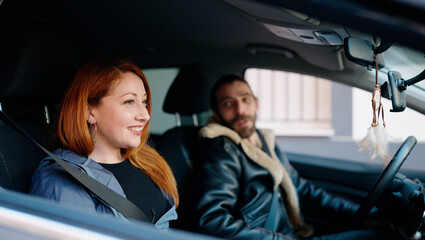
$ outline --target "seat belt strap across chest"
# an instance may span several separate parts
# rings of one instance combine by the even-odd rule
[[[276,213],[279,201],[278,196],[279,198],[279,194],[280,186],[273,191],[272,200],[272,201],[266,221],[263,227],[270,230],[274,230],[274,225],[276,221]],[[258,131],[257,133],[260,140],[262,144],[262,149],[268,156],[272,157],[272,155],[266,141],[265,140],[262,134]]]
[[[276,213],[278,205],[279,200],[278,197],[279,187],[276,189],[275,189],[273,193],[271,206],[269,210],[269,213],[267,217],[266,221],[264,225],[264,228],[271,230],[274,230],[273,227],[276,220]]]

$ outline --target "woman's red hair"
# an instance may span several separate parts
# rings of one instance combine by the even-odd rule
[[[95,106],[100,104],[102,98],[107,95],[114,86],[119,83],[120,76],[124,73],[131,72],[139,76],[143,82],[147,95],[147,110],[151,115],[151,92],[146,78],[141,70],[135,65],[128,61],[107,59],[102,58],[90,61],[81,67],[76,74],[71,85],[65,94],[62,105],[57,124],[56,133],[53,137],[63,147],[83,156],[89,156],[93,150],[94,144],[90,134],[86,116],[86,109],[90,106]],[[141,137],[141,143],[137,148],[129,149],[121,149],[124,156],[129,159],[132,164],[143,171],[167,194],[173,197],[177,207],[179,199],[175,178],[167,162],[158,154],[156,150],[146,144],[149,134],[149,120],[143,130]]]

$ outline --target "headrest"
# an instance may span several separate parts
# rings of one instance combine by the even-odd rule
[[[180,71],[169,89],[163,105],[163,111],[169,113],[178,113],[182,115],[190,115],[206,111],[210,109],[209,102],[210,81],[202,74],[201,67],[197,64],[191,64],[181,68]]]
[[[0,100],[11,99],[25,99],[31,102],[59,102],[68,84],[72,79],[76,68],[79,64],[79,55],[78,51],[74,51],[73,43],[69,39],[66,32],[60,27],[53,27],[44,23],[34,22],[26,24],[22,24],[22,28],[17,31],[9,30],[4,38],[0,38],[0,70],[1,74],[0,89]]]
[[[47,123],[46,120],[48,118],[50,122],[49,110],[47,106],[40,104],[36,102],[16,102],[18,101],[8,102],[2,101],[1,104],[2,111],[7,114],[10,118],[16,122],[28,122]]]

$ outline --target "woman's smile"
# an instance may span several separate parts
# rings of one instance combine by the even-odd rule
[[[139,125],[135,126],[131,126],[127,128],[131,131],[129,132],[131,132],[136,135],[139,136],[142,134],[142,131],[144,127],[144,125]]]

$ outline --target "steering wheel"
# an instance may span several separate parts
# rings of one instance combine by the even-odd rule
[[[409,136],[400,147],[389,164],[382,173],[362,204],[361,205],[355,215],[353,225],[357,226],[366,219],[372,208],[383,194],[392,184],[395,176],[417,142],[416,138],[412,136]]]

